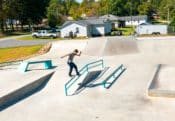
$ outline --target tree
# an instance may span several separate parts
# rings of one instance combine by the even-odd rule
[[[109,12],[114,15],[122,16],[126,16],[130,15],[130,7],[131,9],[130,5],[131,6],[129,2],[126,0],[110,0],[110,7]]]
[[[48,17],[48,22],[49,26],[53,28],[56,27],[56,26],[58,22],[58,18],[52,14],[49,14]]]
[[[4,15],[5,11],[4,13],[4,7],[3,9],[4,5],[4,0],[0,0],[0,27],[2,34],[4,31],[4,21],[5,17],[4,19],[5,13]]]
[[[49,8],[48,6],[47,11],[48,22],[51,23],[52,23],[50,16],[51,17],[55,16],[54,17],[58,22],[55,24],[60,25],[67,19],[67,18],[69,15],[74,16],[72,17],[76,19],[79,18],[80,14],[80,13],[76,11],[79,9],[79,4],[75,1],[77,0],[51,0],[49,4]]]
[[[100,15],[99,14],[99,12],[100,6],[98,2],[95,2],[95,0],[83,0],[80,6],[80,10],[79,8],[81,16],[83,14],[84,14],[88,17],[92,17]]]
[[[158,10],[158,12],[160,16],[162,19],[171,20],[175,17],[175,10],[174,3],[175,5],[175,0],[162,0],[160,4],[160,6]]]
[[[77,20],[81,18],[81,16],[80,5],[79,4],[75,2],[74,5],[73,3],[69,11],[69,15],[72,16],[74,20]]]
[[[110,0],[100,0],[98,1],[99,7],[99,15],[102,15],[109,14],[110,4]]]
[[[46,7],[48,6],[49,0],[24,0],[24,5],[25,7],[23,8],[25,19],[25,23],[26,21],[29,25],[33,24],[37,24],[41,23],[42,19],[47,16],[45,15],[46,11]]]
[[[153,5],[152,6],[151,2],[143,2],[140,6],[139,4],[138,10],[140,15],[146,15],[150,16],[153,14],[151,13],[155,13],[155,9]]]
[[[59,24],[58,25],[62,24],[63,19],[63,18],[62,17],[64,16],[65,12],[65,10],[64,1],[60,0],[51,0],[47,9],[47,13],[48,23],[51,24],[53,22],[52,19],[53,18],[57,20],[58,22],[57,22],[51,26],[53,27],[53,25],[56,26],[55,24]],[[61,21],[60,20],[59,22],[60,18],[62,19]]]

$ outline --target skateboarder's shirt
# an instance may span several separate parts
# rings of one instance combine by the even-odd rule
[[[68,60],[69,64],[71,61],[72,63],[75,55],[74,53],[73,53],[69,55]]]

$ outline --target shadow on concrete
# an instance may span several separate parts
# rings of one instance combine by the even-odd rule
[[[99,86],[105,85],[105,88],[108,89],[112,87],[112,86],[122,74],[125,70],[121,72],[117,77],[113,78],[113,79],[110,83],[108,80],[104,83],[105,82],[97,83],[93,83],[86,86],[86,87],[93,88]],[[106,87],[106,85],[107,85],[107,86]]]
[[[82,83],[77,84],[80,86],[76,89],[76,90],[73,95],[76,95],[83,91],[86,87],[93,87],[88,85],[93,85],[94,82],[102,77],[109,68],[110,67],[106,67],[104,70],[92,71],[88,73],[82,82]],[[101,83],[100,84],[101,86]]]
[[[7,102],[8,103],[4,103],[3,105],[0,105],[0,112],[12,106],[25,99],[31,96],[36,93],[40,92],[47,84],[54,73],[52,73],[46,80],[45,79],[43,83],[42,81],[42,84],[33,90],[28,92],[23,95],[22,95],[17,98]],[[20,92],[20,89],[19,90]]]

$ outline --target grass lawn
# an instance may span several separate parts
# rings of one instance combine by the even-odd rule
[[[16,38],[16,40],[61,40],[61,38],[57,38],[51,39],[50,37],[38,38],[33,38],[31,37],[33,36],[29,35],[27,36]]]
[[[42,45],[38,45],[36,46],[29,46],[21,47],[5,48],[0,48],[0,63],[3,62],[11,61],[19,59],[36,53],[44,46]]]
[[[4,32],[6,33],[0,34],[0,38],[10,37],[17,36],[30,34],[30,32]]]
[[[115,32],[118,33],[118,30],[122,31],[122,36],[129,36],[133,34],[135,29],[134,25],[133,27],[131,26],[129,27],[117,28],[110,34],[113,35],[114,34],[115,36]]]
[[[128,36],[132,34],[134,32],[135,28],[133,27],[126,27],[122,28],[119,28],[120,31],[121,29],[124,36]]]

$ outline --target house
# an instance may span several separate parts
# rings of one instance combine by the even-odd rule
[[[111,14],[106,14],[108,15],[105,15],[98,18],[106,19],[110,20],[112,24],[112,28],[116,28],[119,27],[119,21],[118,23],[119,17]]]
[[[146,23],[148,18],[147,15],[143,15],[141,16],[131,16],[119,17],[119,21],[122,23],[123,21],[124,26],[133,26],[131,25],[136,26],[140,24],[145,23]]]
[[[132,25],[136,26],[142,23],[146,23],[148,18],[147,15],[137,16],[128,16],[120,17],[113,15],[110,14],[102,16],[99,18],[108,19],[112,22],[112,26],[116,28],[119,27],[132,26]]]
[[[111,26],[111,22],[107,19],[95,18],[91,18],[89,19],[74,21],[66,21],[62,26],[60,30],[60,35],[62,38],[69,37],[87,37],[98,36],[102,36],[110,34],[112,28]]]

